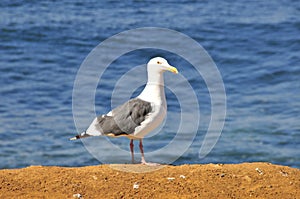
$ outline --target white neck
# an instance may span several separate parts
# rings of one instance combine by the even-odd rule
[[[137,97],[139,98],[146,101],[153,102],[165,103],[164,83],[163,72],[161,71],[148,71],[148,80],[146,85],[144,89],[140,95]]]

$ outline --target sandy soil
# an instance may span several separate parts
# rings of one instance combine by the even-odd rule
[[[142,165],[105,165],[74,168],[58,167],[32,166],[27,168],[17,169],[0,170],[0,198],[82,198],[86,199],[91,198],[290,198],[300,198],[300,170],[293,168],[265,163],[244,163],[242,164],[217,164],[195,165],[167,166],[155,167],[156,171],[150,171],[154,168]],[[141,173],[124,172],[123,170],[141,172]]]

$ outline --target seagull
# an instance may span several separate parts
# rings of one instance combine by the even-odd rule
[[[154,163],[146,162],[145,159],[143,145],[143,138],[149,133],[158,127],[163,121],[167,112],[167,107],[164,89],[164,81],[163,74],[165,71],[169,71],[178,75],[178,70],[169,64],[167,60],[161,57],[156,57],[149,60],[147,67],[147,74],[148,78],[147,83],[143,91],[135,98],[133,98],[121,105],[115,108],[106,114],[96,117],[89,126],[86,131],[70,139],[71,140],[75,140],[92,136],[104,136],[117,137],[124,136],[130,139],[130,147],[132,162],[134,164],[134,145],[133,140],[139,140],[139,146],[141,154],[141,164],[148,165],[158,165]]]

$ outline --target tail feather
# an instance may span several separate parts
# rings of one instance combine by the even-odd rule
[[[80,135],[76,135],[76,136],[69,139],[70,140],[75,140],[87,137],[88,137],[92,136],[90,135],[85,132],[81,133]]]
[[[81,138],[80,135],[78,135],[76,136],[69,139],[70,140],[76,140]]]

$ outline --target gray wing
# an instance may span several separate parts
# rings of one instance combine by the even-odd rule
[[[135,130],[136,127],[141,125],[141,124],[145,119],[145,118],[152,110],[151,103],[137,98],[134,98],[121,105],[117,107],[111,111],[112,115],[112,116],[105,115],[97,117],[98,121],[98,126],[104,134],[113,134],[114,136],[125,135],[133,134]]]

